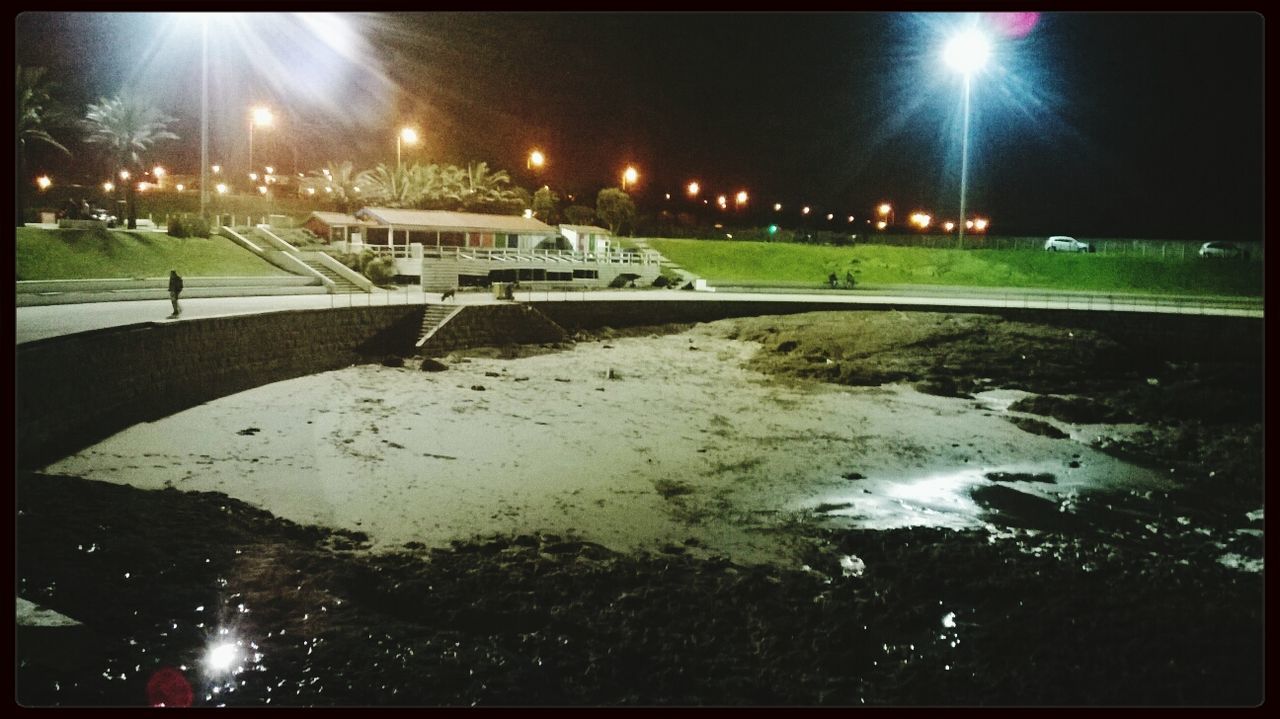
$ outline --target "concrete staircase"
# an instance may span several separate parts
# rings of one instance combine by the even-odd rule
[[[455,315],[462,310],[462,306],[442,304],[427,304],[424,313],[419,338],[415,346],[421,348],[428,339]]]
[[[637,238],[630,238],[638,248],[644,251],[652,252],[660,258],[660,266],[677,274],[681,278],[676,286],[683,286],[688,283],[693,283],[701,277],[689,271],[677,264],[672,262],[651,246],[649,244],[646,238]]]
[[[301,262],[333,283],[332,293],[363,293],[367,291],[318,261],[304,257],[297,257]]]

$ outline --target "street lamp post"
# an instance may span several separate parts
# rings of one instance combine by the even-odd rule
[[[634,186],[638,179],[638,171],[632,166],[628,166],[624,171],[622,177],[622,188],[625,192],[629,185]]]
[[[528,170],[540,170],[545,163],[545,155],[540,151],[534,148],[527,157],[526,168]]]
[[[418,134],[413,128],[405,127],[397,134],[396,142],[397,164],[397,169],[398,173],[402,169],[401,150],[402,141],[410,145],[415,145],[418,141]]]
[[[206,213],[209,195],[208,123],[208,18],[201,18],[202,47],[201,108],[201,169],[200,192],[200,217],[206,217]]]
[[[963,113],[962,144],[958,247],[962,247],[964,237],[967,181],[968,148],[969,142],[971,81],[973,74],[983,67],[990,52],[990,47],[985,37],[973,28],[955,36],[948,42],[944,50],[944,60],[952,68],[963,74]]]
[[[263,106],[252,109],[249,127],[249,173],[254,172],[253,156],[254,128],[257,124],[266,127],[271,125],[273,121],[273,117],[271,111]]]

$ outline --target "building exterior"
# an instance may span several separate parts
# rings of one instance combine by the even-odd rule
[[[318,236],[350,252],[373,251],[393,259],[399,276],[418,278],[427,291],[505,282],[537,287],[594,287],[634,283],[638,286],[653,284],[661,270],[649,253],[612,251],[610,234],[601,228],[570,225],[562,240],[561,230],[528,217],[459,212],[368,207],[351,214],[313,212],[304,225]]]
[[[580,252],[606,252],[610,250],[612,243],[611,234],[608,230],[594,226],[560,224],[559,227],[560,235],[566,239],[573,250]]]

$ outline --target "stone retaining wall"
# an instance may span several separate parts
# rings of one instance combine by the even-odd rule
[[[559,342],[568,340],[568,333],[543,313],[524,304],[468,305],[430,337],[420,350],[423,356],[440,356],[460,348],[486,346],[500,346],[510,344],[537,344]]]
[[[421,305],[305,310],[117,327],[24,343],[16,348],[17,461],[21,467],[37,467],[78,450],[138,422],[154,420],[213,399],[273,382],[377,360],[389,354],[411,354],[420,328]]]

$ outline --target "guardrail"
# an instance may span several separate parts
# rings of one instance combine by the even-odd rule
[[[587,263],[641,265],[658,264],[660,255],[653,250],[626,251],[586,252],[581,251],[503,248],[423,247],[423,256],[430,258],[481,260],[493,262],[518,262],[527,261],[542,262]]]

